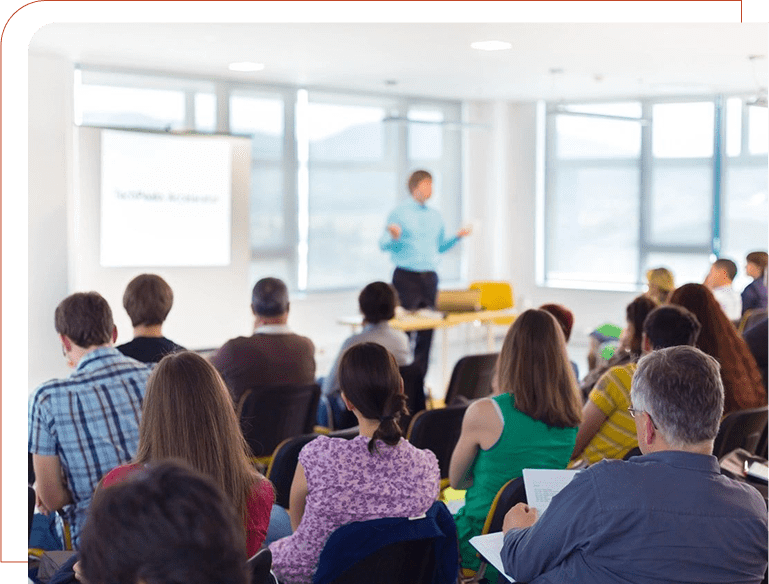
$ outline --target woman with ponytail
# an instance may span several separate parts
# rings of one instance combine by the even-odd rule
[[[407,413],[403,384],[395,359],[383,346],[373,343],[361,343],[345,351],[339,365],[339,380],[344,403],[359,422],[359,435],[351,440],[320,436],[302,449],[291,489],[289,514],[294,533],[269,545],[273,556],[273,570],[283,584],[311,583],[323,546],[332,532],[346,523],[389,517],[409,517],[424,514],[439,495],[440,473],[435,455],[430,451],[417,449],[404,439],[398,420],[401,415]]]

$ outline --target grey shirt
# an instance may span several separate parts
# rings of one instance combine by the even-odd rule
[[[536,584],[574,582],[597,584],[729,583],[761,583],[767,566],[767,507],[761,495],[752,487],[721,475],[717,459],[711,456],[675,451],[665,451],[632,458],[628,461],[604,460],[579,473],[551,502],[545,513],[530,528],[510,530],[505,536],[502,559],[506,572],[517,580]]]
[[[341,358],[345,351],[354,345],[366,342],[373,342],[384,346],[394,357],[399,367],[410,364],[413,360],[408,337],[405,332],[391,328],[386,320],[376,324],[366,324],[361,332],[354,335],[345,340],[329,373],[324,379],[322,389],[323,395],[328,395],[339,389],[338,374],[338,369]]]

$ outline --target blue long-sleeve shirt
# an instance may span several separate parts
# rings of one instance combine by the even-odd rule
[[[762,580],[767,564],[767,509],[759,492],[750,485],[721,476],[716,457],[679,451],[664,451],[632,458],[628,461],[604,460],[582,471],[553,499],[545,512],[530,528],[509,530],[505,535],[501,556],[506,572],[517,580],[534,584],[556,584],[566,582],[599,584],[662,584],[672,582],[711,583],[736,582],[757,584]]]
[[[438,256],[452,248],[459,240],[457,236],[446,238],[443,221],[438,211],[412,199],[395,208],[388,217],[386,225],[395,224],[401,228],[401,235],[396,241],[386,229],[380,240],[380,249],[389,252],[396,267],[416,272],[435,271],[438,263]]]

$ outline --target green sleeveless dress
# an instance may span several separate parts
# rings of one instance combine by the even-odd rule
[[[473,484],[466,492],[465,504],[454,517],[457,527],[462,566],[476,571],[480,563],[475,550],[469,543],[470,538],[480,534],[492,502],[498,491],[507,481],[522,476],[523,468],[552,469],[565,469],[574,447],[578,428],[563,428],[551,427],[540,421],[535,420],[515,408],[513,395],[506,393],[490,398],[499,406],[504,424],[502,434],[496,443],[487,450],[480,449],[471,467]]]

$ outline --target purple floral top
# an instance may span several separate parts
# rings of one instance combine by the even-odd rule
[[[431,451],[417,449],[403,438],[394,448],[378,441],[378,453],[372,455],[367,448],[369,438],[362,436],[349,440],[321,436],[306,445],[298,455],[305,472],[308,490],[305,509],[301,522],[294,534],[270,544],[274,572],[283,584],[311,583],[322,548],[332,532],[344,524],[386,517],[409,517],[424,514],[439,495],[440,474],[437,459]]]

